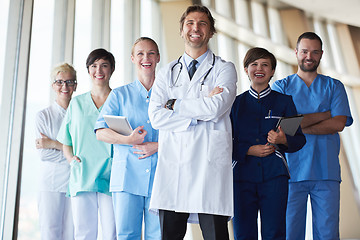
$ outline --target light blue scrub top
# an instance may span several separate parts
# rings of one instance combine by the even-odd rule
[[[158,154],[156,153],[144,159],[138,159],[140,155],[132,153],[136,150],[129,145],[114,144],[114,155],[111,173],[110,192],[122,191],[133,194],[147,197],[151,196],[153,181],[158,158]],[[143,126],[147,133],[143,142],[158,142],[158,131],[152,128],[148,114],[148,109],[151,91],[147,91],[138,79],[134,82],[129,84],[112,90],[106,101],[95,125],[95,130],[102,128],[109,128],[102,115],[107,115],[126,116],[133,129],[139,126]]]
[[[272,85],[272,89],[284,94],[291,95],[299,114],[306,114],[320,112],[331,111],[332,117],[340,115],[347,116],[346,126],[350,126],[353,121],[351,115],[347,97],[344,86],[340,81],[327,76],[318,74],[309,88],[296,73],[276,82]],[[307,142],[303,148],[297,152],[293,153],[286,153],[291,177],[290,182],[296,182],[308,180],[332,180],[341,181],[340,170],[340,166],[338,157],[340,149],[340,142],[339,133],[334,134],[320,135],[305,134]]]
[[[75,196],[80,192],[98,192],[110,195],[109,187],[111,164],[111,145],[97,140],[93,130],[94,126],[101,108],[98,110],[91,97],[91,93],[87,92],[72,99],[68,108],[57,137],[58,141],[65,145],[72,146],[74,155],[80,158],[81,162],[80,163],[74,160],[70,163],[71,167],[69,185],[67,194],[70,196]]]

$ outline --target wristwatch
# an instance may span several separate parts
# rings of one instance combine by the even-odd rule
[[[166,105],[165,105],[167,109],[171,110],[175,110],[173,108],[174,102],[175,104],[176,99],[169,99],[166,103]]]

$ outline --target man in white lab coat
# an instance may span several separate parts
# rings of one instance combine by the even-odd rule
[[[209,10],[203,6],[190,6],[184,13],[180,20],[180,32],[185,44],[185,53],[177,60],[172,62],[159,71],[154,84],[149,107],[149,116],[153,127],[159,130],[159,137],[158,162],[150,205],[150,211],[159,211],[162,235],[162,239],[183,239],[185,235],[187,222],[199,222],[205,240],[222,240],[229,239],[227,222],[233,213],[232,160],[232,140],[231,125],[229,115],[236,93],[237,74],[234,65],[214,55],[208,48],[208,42],[215,32],[214,21]],[[217,89],[214,96],[213,88]]]

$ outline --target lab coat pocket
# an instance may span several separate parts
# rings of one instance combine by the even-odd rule
[[[223,164],[231,164],[232,148],[231,133],[225,131],[215,130],[210,130],[209,135],[208,156],[209,161],[216,164],[216,163]]]

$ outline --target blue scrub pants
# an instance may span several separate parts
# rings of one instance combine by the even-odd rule
[[[142,223],[144,218],[145,228],[145,240],[161,240],[160,224],[159,217],[156,215],[149,212],[150,197],[146,197],[132,194],[125,192],[112,192],[112,195],[115,217],[117,240],[137,240],[141,239],[142,227]]]
[[[289,183],[289,192],[287,212],[287,240],[305,240],[305,235],[307,204],[308,195],[310,195],[312,209],[313,231],[313,240],[339,240],[339,217],[340,195],[340,183],[337,181],[324,180],[322,181],[306,181]]]
[[[234,236],[235,240],[253,240],[258,239],[258,228],[257,224],[258,212],[260,209],[261,225],[261,234],[263,240],[285,240],[286,236],[286,210],[288,194],[288,176],[279,176],[262,183],[238,182],[234,181],[234,216],[233,220],[234,232]]]

